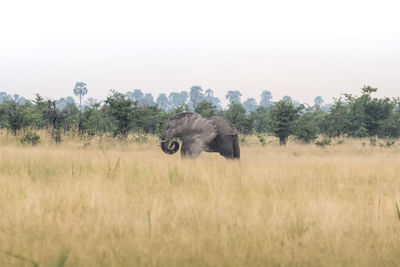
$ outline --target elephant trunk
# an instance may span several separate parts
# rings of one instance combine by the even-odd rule
[[[162,140],[161,143],[161,148],[164,153],[168,154],[172,154],[176,153],[179,149],[179,143],[176,141],[166,140]]]

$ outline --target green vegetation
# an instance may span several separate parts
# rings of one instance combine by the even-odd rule
[[[16,95],[12,96],[0,92],[0,127],[15,135],[22,133],[27,129],[34,130],[44,129],[51,133],[54,140],[59,143],[66,132],[75,132],[83,136],[106,135],[124,138],[130,133],[159,135],[162,130],[165,121],[171,114],[184,111],[193,111],[201,114],[206,117],[217,115],[223,115],[232,122],[241,134],[270,134],[276,136],[279,140],[281,145],[285,145],[290,135],[305,143],[312,143],[321,135],[327,137],[382,138],[395,139],[400,137],[400,99],[380,98],[372,97],[378,89],[368,86],[362,87],[360,96],[346,94],[335,100],[333,104],[325,104],[320,96],[316,97],[314,106],[303,105],[292,100],[290,96],[285,96],[283,100],[276,102],[272,102],[272,93],[264,90],[261,95],[261,100],[258,106],[254,98],[249,98],[241,104],[241,93],[237,91],[228,91],[226,97],[230,103],[227,109],[222,109],[219,100],[210,88],[203,93],[201,86],[194,86],[190,89],[190,93],[183,91],[179,93],[160,94],[155,103],[151,94],[145,94],[138,89],[123,94],[113,90],[103,102],[90,98],[82,105],[82,98],[88,91],[85,83],[78,83],[72,92],[79,97],[79,105],[70,97],[62,98],[57,101],[46,99],[37,94],[35,99],[30,101]]]
[[[40,136],[36,133],[31,131],[27,131],[27,132],[23,134],[23,135],[20,139],[21,143],[24,144],[37,145],[40,141]]]
[[[303,107],[304,106],[300,106],[296,107],[289,101],[281,100],[274,105],[271,110],[269,114],[270,119],[271,131],[273,135],[279,138],[279,142],[281,145],[285,145],[288,139],[289,135],[294,134],[294,125],[295,121],[299,118],[299,114]]]

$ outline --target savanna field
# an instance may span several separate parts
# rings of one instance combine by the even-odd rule
[[[0,266],[285,266],[400,266],[400,217],[395,205],[400,202],[400,144],[386,146],[382,139],[373,147],[368,140],[356,139],[333,140],[331,145],[324,147],[290,142],[282,148],[275,139],[269,138],[263,147],[256,137],[248,137],[241,145],[241,161],[229,161],[216,154],[204,153],[196,160],[181,159],[180,154],[167,155],[162,152],[155,137],[123,140],[104,138],[83,139],[65,135],[60,145],[54,144],[48,136],[41,134],[41,142],[35,146],[22,145],[17,137],[0,132]]]

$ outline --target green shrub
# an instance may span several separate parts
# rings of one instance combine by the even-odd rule
[[[40,136],[34,132],[30,131],[27,131],[20,139],[21,143],[24,144],[37,145],[40,141]]]
[[[331,144],[331,139],[329,138],[324,138],[320,141],[319,139],[316,143],[315,141],[315,145],[322,147],[324,147]]]
[[[258,135],[257,137],[262,146],[266,145],[266,142],[264,136]]]
[[[385,147],[389,147],[394,146],[395,142],[394,140],[388,140],[390,141],[386,141],[385,145],[387,146]]]

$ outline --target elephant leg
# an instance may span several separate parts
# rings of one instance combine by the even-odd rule
[[[220,155],[224,156],[224,157],[229,159],[234,158],[234,141],[233,136],[229,135],[225,135],[227,136],[219,136],[218,139],[218,143],[219,151]]]
[[[182,142],[181,155],[182,157],[186,157],[188,156],[192,158],[197,158],[200,154],[202,150],[202,144],[200,141],[196,140],[186,140]]]
[[[183,158],[189,156],[189,150],[188,145],[184,142],[182,142],[181,153],[181,157]]]

